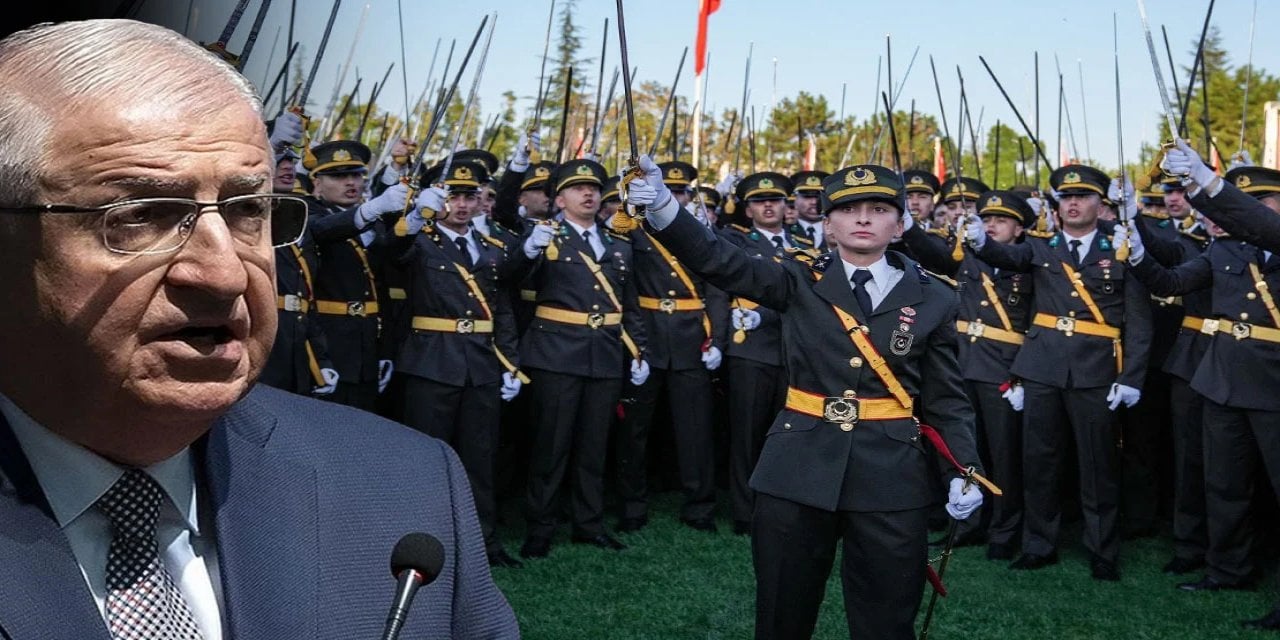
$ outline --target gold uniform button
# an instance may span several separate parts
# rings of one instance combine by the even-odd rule
[[[672,278],[678,277],[678,274],[674,271],[670,273],[670,277],[674,277]]]
[[[784,423],[784,429],[786,429],[788,430],[792,428],[792,425],[789,423]]]
[[[1253,300],[1257,298],[1257,294],[1253,292],[1250,292],[1246,294],[1246,298],[1250,300]]]
[[[980,300],[980,306],[985,307],[989,306],[990,302],[986,300],[982,300],[981,302]]]
[[[1070,297],[1076,298],[1080,297],[1080,294],[1078,292],[1074,291],[1072,291],[1070,295],[1072,296]]]
[[[1069,317],[1074,317],[1076,316],[1076,312],[1074,311],[1069,311],[1068,314]]]
[[[1249,314],[1246,312],[1242,312],[1240,315],[1240,319],[1243,321],[1249,319]]]
[[[469,310],[465,312],[466,316],[471,317],[469,316],[473,316],[473,311]]]
[[[599,305],[594,305],[593,303],[592,308],[593,310],[597,310],[599,309]]]
[[[598,292],[601,288],[600,285],[596,284],[598,285],[593,285],[593,290],[597,290]]]
[[[853,368],[859,368],[863,366],[863,358],[855,356],[849,360],[849,365]]]
[[[677,293],[673,290],[668,290],[667,293],[668,296],[674,297],[676,294]]]
[[[856,398],[856,391],[845,389],[842,394],[844,398]]]

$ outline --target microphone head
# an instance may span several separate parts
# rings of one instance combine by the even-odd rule
[[[437,578],[443,567],[445,558],[443,544],[432,535],[419,532],[405,534],[396,544],[391,554],[390,565],[392,574],[397,577],[404,571],[410,568],[423,576],[423,585],[429,584]]]

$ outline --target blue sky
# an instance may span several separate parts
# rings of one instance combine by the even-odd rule
[[[1161,110],[1135,0],[1075,0],[1064,4],[1028,0],[946,1],[790,0],[784,3],[755,0],[725,0],[710,20],[708,105],[721,109],[739,104],[747,45],[754,41],[750,94],[758,112],[769,107],[774,93],[774,59],[778,100],[804,90],[825,95],[838,113],[843,82],[847,85],[846,112],[864,117],[872,111],[878,57],[885,53],[885,34],[892,34],[894,84],[900,82],[914,47],[921,49],[898,106],[903,111],[913,97],[920,112],[936,114],[938,109],[927,59],[933,54],[952,127],[959,93],[955,67],[960,64],[974,118],[985,107],[984,129],[998,118],[1016,127],[1014,116],[977,59],[983,54],[1029,121],[1033,102],[1033,51],[1040,51],[1042,136],[1053,158],[1057,125],[1057,80],[1053,55],[1061,62],[1070,113],[1080,153],[1085,154],[1084,113],[1088,116],[1088,148],[1103,165],[1114,166],[1117,159],[1111,16],[1119,16],[1124,148],[1133,162],[1140,142],[1154,142]],[[458,38],[458,59],[485,12],[498,12],[497,29],[480,89],[481,104],[492,109],[507,88],[530,102],[536,91],[549,0],[454,3],[403,0],[409,87],[414,98],[423,89],[436,40],[444,38],[437,76],[450,39]],[[345,83],[349,90],[359,69],[365,94],[393,60],[397,65],[378,103],[390,109],[403,106],[396,0],[344,0],[313,93],[313,102],[325,103],[333,91],[339,65],[347,58],[366,4],[368,16]],[[698,0],[629,1],[626,5],[630,60],[640,68],[637,80],[670,82],[684,45],[693,46]],[[1147,8],[1166,77],[1168,73],[1159,27],[1166,25],[1176,63],[1189,66],[1207,0],[1147,0]],[[1217,0],[1213,17],[1234,65],[1247,60],[1252,0]],[[597,57],[604,18],[611,19],[608,74],[619,59],[612,0],[578,0],[575,21],[581,26],[586,56]],[[1268,35],[1280,21],[1280,1],[1259,0],[1253,63],[1280,74],[1280,47],[1271,46]],[[245,73],[254,83],[262,83],[277,29],[288,22],[289,0],[274,0]],[[215,41],[234,5],[234,0],[195,0],[190,36],[201,41]],[[299,0],[295,36],[313,53],[333,1]],[[149,0],[137,17],[181,28],[190,2]],[[229,49],[239,51],[261,0],[252,0]],[[284,56],[285,26],[271,66],[272,75]],[[692,101],[693,87],[686,74],[679,91]],[[1081,106],[1081,67],[1085,105]],[[468,72],[460,92],[470,86]]]

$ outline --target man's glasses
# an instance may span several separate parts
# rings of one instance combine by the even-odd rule
[[[280,194],[247,194],[215,202],[201,202],[184,198],[144,198],[91,207],[51,204],[0,209],[20,213],[102,213],[101,229],[104,245],[112,252],[134,255],[160,254],[178,251],[191,236],[200,215],[214,207],[218,210],[234,238],[245,245],[260,246],[267,233],[273,248],[297,243],[305,228],[307,217],[307,203],[299,197]]]

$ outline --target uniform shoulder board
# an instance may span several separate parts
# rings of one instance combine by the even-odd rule
[[[621,233],[616,231],[611,228],[606,228],[606,234],[612,238],[630,243],[632,241],[631,237],[627,234]]]
[[[1029,229],[1025,231],[1026,236],[1042,239],[1049,239],[1055,236],[1056,232],[1046,231],[1040,231],[1032,229]]]
[[[792,234],[791,239],[794,243],[807,247],[814,247],[814,241],[803,235],[796,234]]]
[[[937,236],[945,238],[949,237],[951,235],[947,229],[939,228],[931,228],[926,230],[927,233]]]
[[[952,278],[927,270],[920,264],[916,262],[915,267],[918,276],[922,284],[928,284],[930,277],[934,278],[955,289],[959,287],[958,282]]]
[[[751,230],[741,225],[737,224],[730,224],[729,228],[745,234],[750,232]]]
[[[504,251],[506,247],[505,243],[491,236],[484,234],[480,234],[481,239],[485,242],[491,244],[497,248]]]
[[[1199,243],[1203,243],[1208,241],[1207,235],[1184,229],[1179,229],[1179,233]]]
[[[835,252],[828,252],[816,257],[809,265],[811,270],[817,274],[825,274],[825,272],[835,261]]]
[[[791,259],[796,260],[807,265],[811,265],[818,257],[816,252],[808,249],[792,248],[787,248],[785,251],[786,256]]]

